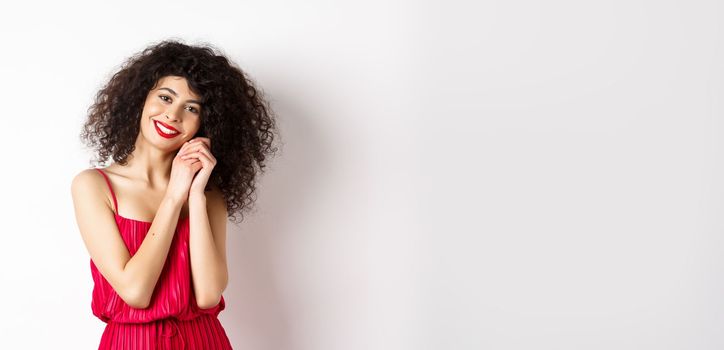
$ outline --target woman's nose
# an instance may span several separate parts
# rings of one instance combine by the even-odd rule
[[[175,118],[175,114],[171,114],[171,116],[168,115],[170,114],[167,114],[165,115],[168,120],[177,121],[176,116]]]

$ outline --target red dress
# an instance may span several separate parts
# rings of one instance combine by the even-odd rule
[[[219,304],[209,309],[202,309],[197,306],[193,291],[190,269],[189,250],[189,222],[188,218],[179,219],[166,261],[147,308],[137,309],[130,306],[123,301],[100,272],[91,259],[90,266],[94,283],[91,306],[94,315],[104,322],[106,326],[101,338],[99,349],[124,349],[140,350],[163,349],[232,349],[231,345],[225,331],[217,317],[225,307],[225,302],[222,294]],[[152,223],[126,218],[119,215],[116,197],[108,177],[103,170],[96,168],[104,177],[112,195],[115,209],[115,221],[124,242],[131,256],[136,253]]]

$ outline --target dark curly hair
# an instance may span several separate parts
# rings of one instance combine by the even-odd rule
[[[217,162],[209,180],[221,190],[227,204],[228,214],[234,222],[238,213],[243,221],[243,211],[252,207],[255,201],[255,183],[256,173],[264,171],[266,158],[279,150],[272,144],[278,133],[273,113],[260,88],[255,87],[252,79],[234,63],[221,54],[219,50],[207,43],[192,46],[175,39],[167,39],[150,45],[127,59],[105,85],[97,92],[80,135],[82,141],[94,150],[96,158],[90,162],[95,167],[99,163],[106,163],[109,158],[121,165],[126,165],[128,156],[134,151],[136,139],[140,131],[140,118],[147,94],[160,78],[171,75],[185,77],[191,90],[200,96],[203,107],[200,116],[201,124],[197,136],[207,137],[212,140],[212,150]]]

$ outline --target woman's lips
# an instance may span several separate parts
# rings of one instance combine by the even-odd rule
[[[180,133],[174,128],[166,124],[156,120],[153,120],[154,124],[154,126],[159,135],[163,137],[168,139],[173,138],[181,134]],[[169,130],[173,133],[167,133],[159,127],[159,124],[168,130],[167,131]]]

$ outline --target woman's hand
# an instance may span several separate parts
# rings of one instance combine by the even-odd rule
[[[195,174],[202,168],[203,164],[198,159],[181,157],[185,150],[189,148],[190,142],[186,142],[181,148],[173,160],[169,183],[166,191],[166,195],[175,198],[184,202],[187,200],[192,182]]]
[[[205,137],[198,137],[189,141],[189,143],[182,148],[180,158],[185,161],[193,160],[201,164],[201,169],[193,179],[189,191],[189,196],[194,195],[204,195],[206,187],[212,171],[217,162],[216,158],[212,154],[210,150],[211,146],[210,139]]]

